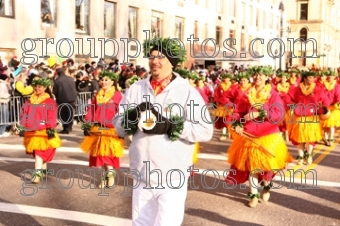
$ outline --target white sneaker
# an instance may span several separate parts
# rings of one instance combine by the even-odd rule
[[[10,133],[8,132],[6,132],[2,134],[1,137],[6,137],[10,136]]]

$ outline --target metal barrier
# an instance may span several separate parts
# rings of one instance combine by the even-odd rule
[[[22,108],[25,103],[30,97],[31,96],[13,96],[7,104],[0,104],[0,125],[13,125],[15,128],[20,122],[20,114],[22,110]],[[81,118],[80,116],[82,116],[86,115],[86,104],[90,103],[90,102],[93,97],[93,93],[89,92],[81,92],[83,93],[78,93],[78,97],[77,98],[76,103],[73,114],[74,114],[74,117]]]

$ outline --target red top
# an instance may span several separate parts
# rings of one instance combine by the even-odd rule
[[[229,102],[230,102],[230,93],[232,89],[232,85],[230,82],[230,87],[229,87],[226,89],[225,90],[222,88],[224,83],[221,82],[215,89],[214,92],[214,101],[215,101],[219,104],[224,106],[225,105]]]
[[[296,80],[292,80],[295,78],[291,77],[288,82],[291,84],[291,87],[297,87],[301,82],[301,78],[297,77],[296,76]]]
[[[340,84],[336,84],[334,88],[331,90],[329,90],[325,89],[326,96],[325,97],[326,101],[329,105],[333,105],[340,102]]]
[[[259,137],[275,133],[280,132],[279,125],[284,118],[283,103],[280,97],[277,92],[273,89],[271,89],[270,96],[266,103],[263,104],[263,109],[268,112],[268,116],[261,123],[261,119],[254,119],[250,121],[241,120],[241,123],[243,123],[244,131],[253,135]],[[256,108],[252,107],[246,95],[244,95],[243,98],[240,98],[237,104],[233,115],[234,119],[238,121],[250,112],[255,112],[259,111]]]
[[[230,92],[228,96],[229,96],[231,102],[235,104],[236,105],[238,101],[242,98],[244,98],[247,93],[248,93],[250,88],[252,87],[250,85],[247,89],[243,90],[242,89],[240,85],[238,84],[234,86],[233,87]]]
[[[309,116],[316,115],[317,107],[321,104],[327,106],[328,106],[327,99],[323,97],[325,97],[324,89],[319,85],[316,84],[313,92],[312,92],[308,95],[303,94],[302,90],[301,90],[300,86],[294,88],[290,90],[286,96],[285,101],[286,104],[299,104],[300,106],[295,107],[294,111],[295,115],[300,116]]]
[[[92,99],[92,103],[91,104],[88,108],[87,113],[85,117],[85,122],[90,123],[98,123],[102,125],[103,127],[114,128],[113,121],[114,117],[118,111],[119,104],[123,96],[122,96],[121,92],[117,91],[116,90],[110,101],[106,104],[97,104],[96,96]]]
[[[22,109],[20,116],[20,123],[27,131],[31,131],[42,130],[50,128],[55,128],[57,125],[57,112],[60,111],[61,106],[60,105],[59,110],[56,103],[52,98],[47,98],[47,99],[39,104],[31,104],[30,99],[27,100],[23,106]],[[68,107],[64,105],[63,107]],[[71,109],[73,110],[72,106]]]
[[[205,85],[201,88],[200,88],[196,86],[197,91],[198,90],[205,102],[207,105],[209,102],[209,97],[211,96],[211,92],[207,86]]]

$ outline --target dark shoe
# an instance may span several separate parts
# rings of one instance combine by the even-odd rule
[[[62,134],[69,134],[69,131],[65,130],[63,130],[58,133]]]

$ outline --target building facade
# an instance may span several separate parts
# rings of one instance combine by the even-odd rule
[[[286,0],[284,5],[288,6],[286,12],[287,19],[289,23],[287,27],[284,27],[287,38],[293,38],[296,40],[300,38],[307,41],[306,46],[301,49],[301,42],[293,44],[294,49],[289,50],[286,55],[289,56],[292,52],[297,57],[285,59],[287,64],[292,65],[304,66],[308,68],[311,68],[313,64],[317,67],[321,68],[328,67],[334,68],[339,67],[340,59],[340,42],[339,44],[340,36],[340,0],[334,0]],[[299,56],[306,56],[301,58],[296,58]]]
[[[277,42],[270,46],[270,40],[279,37],[280,12],[278,8],[280,1],[276,0],[28,0],[2,0],[0,7],[0,20],[2,35],[0,46],[0,55],[6,63],[13,55],[17,55],[19,60],[24,63],[47,61],[46,55],[57,61],[61,61],[66,58],[73,58],[76,63],[88,63],[92,61],[98,61],[100,57],[104,57],[108,62],[116,58],[121,62],[127,62],[139,65],[146,66],[148,61],[141,50],[143,40],[162,36],[180,39],[183,43],[187,51],[187,61],[183,66],[190,68],[194,63],[206,67],[208,62],[227,68],[237,65],[265,64],[277,67],[277,61],[270,55],[269,46],[273,53],[278,47]],[[200,40],[193,42],[188,40],[192,35]],[[250,55],[262,56],[256,59]],[[235,39],[233,42],[227,38]]]

